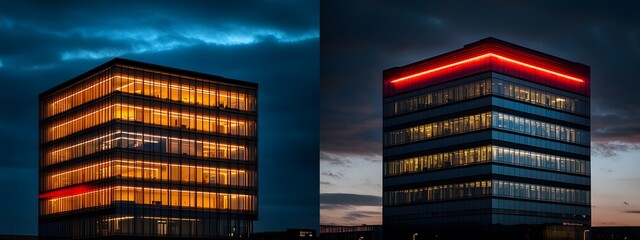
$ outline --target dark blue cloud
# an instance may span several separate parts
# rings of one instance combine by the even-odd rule
[[[229,3],[185,1],[178,3],[174,1],[145,1],[99,2],[73,1],[62,4],[58,2],[37,1],[18,4],[7,2],[0,3],[0,30],[6,44],[0,47],[0,54],[3,58],[3,65],[16,65],[29,63],[52,64],[57,60],[84,59],[104,59],[131,53],[136,54],[172,50],[201,44],[208,45],[228,46],[252,44],[273,38],[280,42],[294,42],[318,38],[318,18],[317,3],[309,2],[237,2]],[[39,54],[39,59],[23,59],[26,53]]]
[[[319,15],[317,2],[285,1],[249,1],[243,2],[193,1],[125,1],[117,2],[70,1],[66,2],[36,1],[11,2],[0,1],[0,82],[4,91],[0,96],[0,179],[0,186],[10,189],[6,197],[0,199],[0,226],[14,225],[14,234],[37,234],[37,174],[38,94],[117,56],[131,59],[259,83],[259,220],[255,226],[255,231],[275,231],[287,228],[317,228],[319,219],[318,175],[319,75]],[[10,228],[0,227],[0,233],[8,233]]]

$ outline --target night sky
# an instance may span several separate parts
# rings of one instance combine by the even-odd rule
[[[499,1],[478,3],[474,1],[322,1],[321,6],[321,47],[320,154],[321,224],[381,224],[382,166],[382,70],[408,64],[461,48],[466,44],[488,37],[494,37],[536,50],[591,66],[592,152],[592,220],[594,226],[640,225],[640,174],[640,30],[640,5],[627,1],[576,1],[572,3],[565,1]]]
[[[0,135],[0,186],[2,190],[0,201],[0,234],[9,234],[11,224],[14,234],[37,235],[37,174],[38,94],[116,57],[119,57],[259,83],[259,220],[255,225],[255,231],[279,231],[288,228],[317,228],[319,217],[318,179],[319,125],[319,4],[314,1],[106,1],[99,2],[89,1],[0,1]]]

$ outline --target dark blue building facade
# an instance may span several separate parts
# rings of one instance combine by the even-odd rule
[[[590,189],[590,92],[589,67],[492,38],[488,38],[468,45],[461,49],[418,62],[384,71],[383,170],[383,222],[385,239],[451,239],[487,237],[494,239],[583,239],[591,224]]]

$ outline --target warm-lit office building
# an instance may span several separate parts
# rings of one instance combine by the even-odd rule
[[[401,67],[385,70],[383,74],[383,143],[383,233],[386,239],[507,239],[583,239],[583,234],[588,233],[591,221],[590,198],[590,67],[492,38],[488,38],[466,45],[460,49]]]
[[[39,173],[39,235],[43,238],[87,238],[104,237],[119,238],[130,236],[155,238],[161,237],[225,239],[246,237],[251,234],[253,221],[257,219],[257,84],[210,75],[122,59],[114,59],[73,79],[40,94]]]

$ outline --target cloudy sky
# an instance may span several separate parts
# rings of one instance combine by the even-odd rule
[[[322,1],[321,6],[321,67],[320,178],[321,224],[381,224],[382,84],[382,70],[410,63],[461,48],[466,44],[488,37],[494,37],[591,66],[592,92],[592,185],[593,225],[640,225],[640,174],[640,78],[640,9],[639,5],[625,1],[580,1],[573,3],[556,1],[495,1],[478,4],[474,1]]]
[[[38,94],[115,57],[121,57],[259,83],[259,220],[255,226],[255,231],[275,231],[290,228],[317,228],[318,220],[319,83],[319,5],[313,1],[101,1],[0,1],[0,83],[3,91],[0,97],[0,181],[3,196],[0,200],[0,234],[8,234],[12,224],[14,234],[37,234],[37,100]]]

